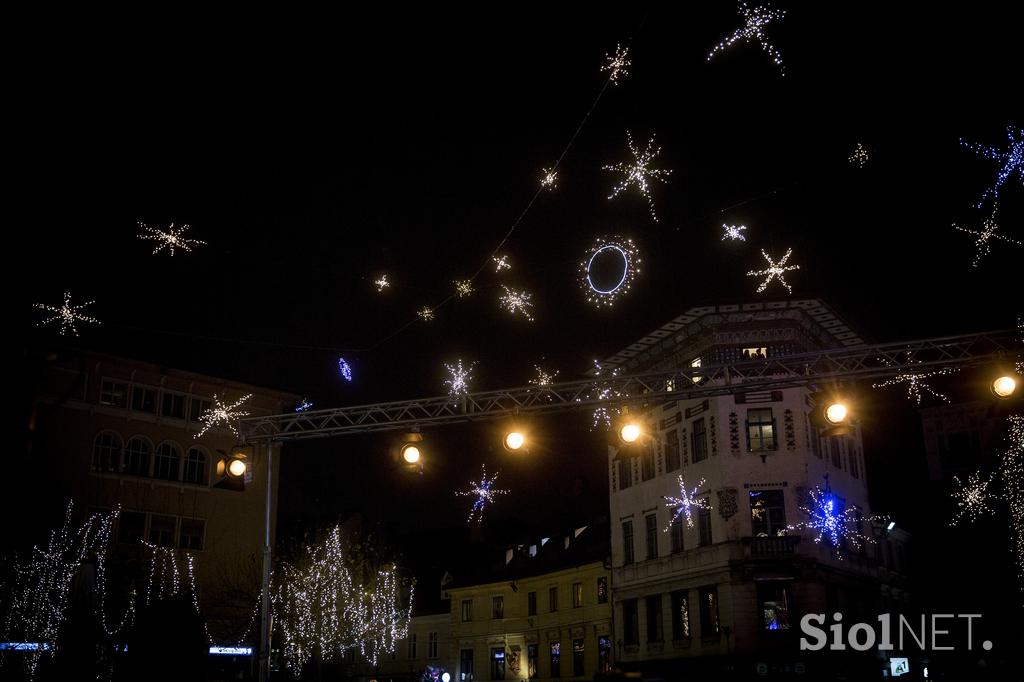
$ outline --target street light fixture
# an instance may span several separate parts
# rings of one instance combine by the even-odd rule
[[[842,424],[846,419],[848,415],[848,410],[845,404],[837,401],[829,404],[824,411],[825,420],[830,424],[834,426]]]
[[[991,384],[991,391],[997,398],[1004,399],[1011,397],[1014,393],[1016,389],[1016,380],[1012,377],[1008,375],[1002,375],[995,379]]]
[[[503,440],[503,444],[506,450],[512,452],[520,450],[526,444],[526,435],[521,431],[513,429],[505,434]]]
[[[632,420],[628,420],[621,425],[618,432],[618,436],[621,441],[626,444],[631,444],[636,442],[642,434],[642,430],[641,425],[637,422]]]
[[[401,455],[404,461],[409,464],[415,464],[419,462],[421,455],[419,447],[413,443],[406,443],[401,450]]]

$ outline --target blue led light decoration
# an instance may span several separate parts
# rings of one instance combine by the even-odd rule
[[[862,516],[857,508],[853,507],[848,508],[832,491],[826,474],[824,488],[816,486],[808,492],[806,504],[800,506],[800,511],[808,517],[806,521],[786,526],[786,532],[795,532],[806,529],[814,533],[814,542],[819,544],[824,543],[831,547],[836,558],[842,559],[844,550],[858,551],[867,544],[875,542],[874,538],[864,532],[866,528],[869,532],[874,521],[885,522],[887,517]]]
[[[1013,126],[1008,126],[1007,131],[1008,144],[1005,150],[973,143],[969,143],[961,139],[961,145],[991,160],[997,161],[1001,166],[996,176],[995,182],[985,190],[976,206],[980,209],[986,199],[990,197],[997,201],[999,197],[999,190],[1015,172],[1024,187],[1024,136],[1021,129]]]
[[[638,250],[631,239],[614,236],[613,237],[596,239],[579,266],[579,277],[588,301],[598,306],[611,306],[622,296],[628,292],[640,270],[641,259]],[[614,282],[602,283],[595,283],[593,270],[597,259],[606,257],[614,257],[621,260],[621,273]]]
[[[342,378],[347,382],[352,382],[353,378],[352,368],[345,358],[339,356],[338,362],[339,372]]]
[[[670,522],[665,528],[665,532],[669,531],[672,525],[684,516],[688,527],[693,528],[692,511],[694,507],[708,510],[712,508],[707,499],[697,497],[698,491],[706,483],[702,477],[692,490],[687,489],[683,476],[678,474],[679,497],[663,496],[667,507],[674,511]]]
[[[494,484],[499,475],[499,473],[488,479],[485,465],[482,465],[482,473],[479,482],[471,481],[469,491],[457,491],[455,495],[475,498],[468,515],[468,522],[475,521],[479,523],[483,521],[483,515],[486,505],[494,502],[495,496],[499,495],[508,494],[509,491],[494,488]]]

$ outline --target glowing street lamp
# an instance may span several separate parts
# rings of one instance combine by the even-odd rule
[[[638,440],[642,433],[642,429],[639,423],[632,421],[627,421],[619,428],[618,435],[620,440],[626,444],[632,444]]]
[[[1013,377],[1006,375],[1002,375],[995,379],[991,385],[991,392],[998,398],[1003,399],[1011,397],[1014,393],[1016,389],[1016,382]]]
[[[505,434],[503,441],[505,449],[509,451],[518,451],[526,444],[526,438],[525,434],[517,430],[512,430]]]
[[[848,415],[848,409],[842,402],[833,402],[826,407],[824,414],[825,420],[830,424],[835,426],[843,423],[846,419]]]

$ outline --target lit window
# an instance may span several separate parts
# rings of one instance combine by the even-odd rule
[[[550,677],[555,678],[560,677],[560,642],[550,642]]]
[[[763,359],[767,358],[767,347],[747,347],[742,350],[744,359]]]
[[[673,640],[684,640],[691,637],[688,597],[687,591],[681,590],[671,593],[672,611],[672,628]]]
[[[700,588],[699,592],[700,600],[700,611],[701,637],[717,637],[719,634],[719,614],[717,588],[716,586]]]
[[[747,409],[747,419],[748,451],[754,452],[775,451],[777,446],[775,435],[775,421],[773,417],[771,408]]]
[[[760,615],[760,627],[764,630],[786,630],[790,629],[788,609],[788,588],[785,584],[775,583],[758,584],[758,603]]]
[[[491,680],[505,680],[505,649],[503,648],[491,648]]]
[[[752,528],[752,534],[758,537],[782,535],[786,531],[784,494],[782,490],[749,491]]]

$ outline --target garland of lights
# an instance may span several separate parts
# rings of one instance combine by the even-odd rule
[[[205,245],[204,241],[185,238],[183,235],[190,227],[186,224],[176,228],[172,222],[166,231],[150,227],[140,222],[138,226],[145,233],[137,235],[139,239],[156,241],[157,243],[153,251],[154,256],[166,247],[170,255],[174,257],[174,249],[178,248],[186,252],[191,252],[191,245]]]
[[[1015,130],[1013,126],[1007,126],[1008,145],[1004,152],[996,148],[967,142],[961,139],[961,145],[987,158],[1002,164],[992,185],[985,190],[976,206],[980,209],[986,198],[991,197],[997,201],[1001,187],[1015,172],[1024,186],[1024,141],[1024,135],[1020,129]]]
[[[766,278],[759,286],[756,291],[760,293],[764,291],[774,279],[778,279],[779,283],[783,285],[789,293],[792,293],[792,288],[786,281],[784,277],[784,273],[791,270],[797,270],[801,267],[798,265],[785,266],[792,253],[792,248],[789,248],[781,259],[777,263],[770,257],[766,251],[762,250],[762,255],[768,263],[769,267],[763,270],[757,271],[749,271],[746,276],[766,276]]]
[[[240,418],[248,415],[248,412],[236,410],[253,395],[247,394],[230,405],[222,401],[221,397],[214,395],[213,399],[214,405],[199,416],[199,421],[203,423],[203,428],[197,433],[196,438],[201,438],[210,428],[222,426],[231,430],[237,436],[238,432],[235,422]]]
[[[482,473],[479,482],[471,481],[469,491],[457,491],[455,495],[475,498],[468,515],[467,519],[471,524],[474,520],[482,524],[484,511],[487,504],[494,502],[495,496],[499,495],[508,494],[508,490],[495,489],[493,486],[499,475],[497,472],[491,479],[487,477],[485,465],[482,465]]]
[[[632,140],[631,133],[627,131],[628,148],[633,158],[632,163],[622,163],[603,166],[603,170],[621,173],[625,176],[619,184],[614,187],[608,199],[612,199],[633,185],[647,199],[651,216],[654,221],[658,222],[649,185],[650,180],[657,180],[664,183],[672,171],[668,169],[655,169],[650,167],[650,163],[661,153],[661,147],[654,147],[655,135],[649,138],[646,148],[642,152],[637,148]]]
[[[843,550],[847,548],[857,552],[866,544],[875,542],[874,538],[860,530],[864,524],[870,525],[877,521],[886,522],[887,517],[858,517],[858,511],[854,508],[846,508],[832,492],[826,474],[824,488],[816,486],[808,492],[807,505],[800,505],[800,510],[808,516],[808,520],[787,526],[785,532],[796,532],[806,529],[815,534],[814,543],[830,545],[837,559],[843,559]]]
[[[752,9],[745,2],[741,2],[738,10],[744,19],[745,25],[717,44],[707,55],[707,61],[711,60],[716,54],[725,50],[742,38],[745,42],[757,41],[765,52],[771,57],[773,62],[779,67],[780,75],[785,75],[785,71],[781,56],[777,49],[768,41],[763,30],[766,25],[775,20],[781,20],[785,15],[785,11],[770,9],[765,6],[759,6]]]
[[[588,302],[600,306],[611,306],[630,290],[640,269],[641,259],[637,248],[631,239],[614,236],[609,238],[597,238],[579,265],[579,281],[586,294]],[[592,280],[591,270],[597,257],[606,253],[617,253],[623,261],[623,270],[619,281],[609,288],[598,287]]]
[[[672,525],[684,516],[688,527],[693,528],[692,508],[696,507],[700,509],[712,509],[708,500],[697,496],[698,490],[705,485],[705,481],[702,477],[692,490],[688,490],[682,475],[678,475],[679,497],[669,496],[663,496],[667,507],[674,511],[671,520],[665,529],[665,533],[669,531]]]
[[[78,336],[78,331],[75,325],[76,321],[95,324],[100,324],[99,320],[83,314],[80,311],[95,302],[90,301],[77,305],[71,305],[71,292],[65,292],[63,304],[59,307],[55,307],[40,303],[34,303],[35,308],[53,313],[55,314],[36,323],[36,326],[43,326],[55,322],[60,322],[60,334],[64,335],[70,330],[74,336]]]
[[[989,253],[990,249],[989,240],[1001,240],[1010,244],[1019,245],[1023,244],[1019,241],[999,234],[995,234],[999,227],[996,218],[998,204],[994,203],[991,216],[983,220],[983,227],[981,231],[967,229],[953,224],[953,229],[977,236],[975,243],[976,252],[971,266],[977,268],[982,258]]]
[[[448,396],[455,396],[465,395],[469,393],[469,384],[472,374],[474,363],[464,366],[462,360],[458,359],[456,365],[450,365],[446,363],[444,365],[450,376],[444,381],[444,385],[448,387]]]

